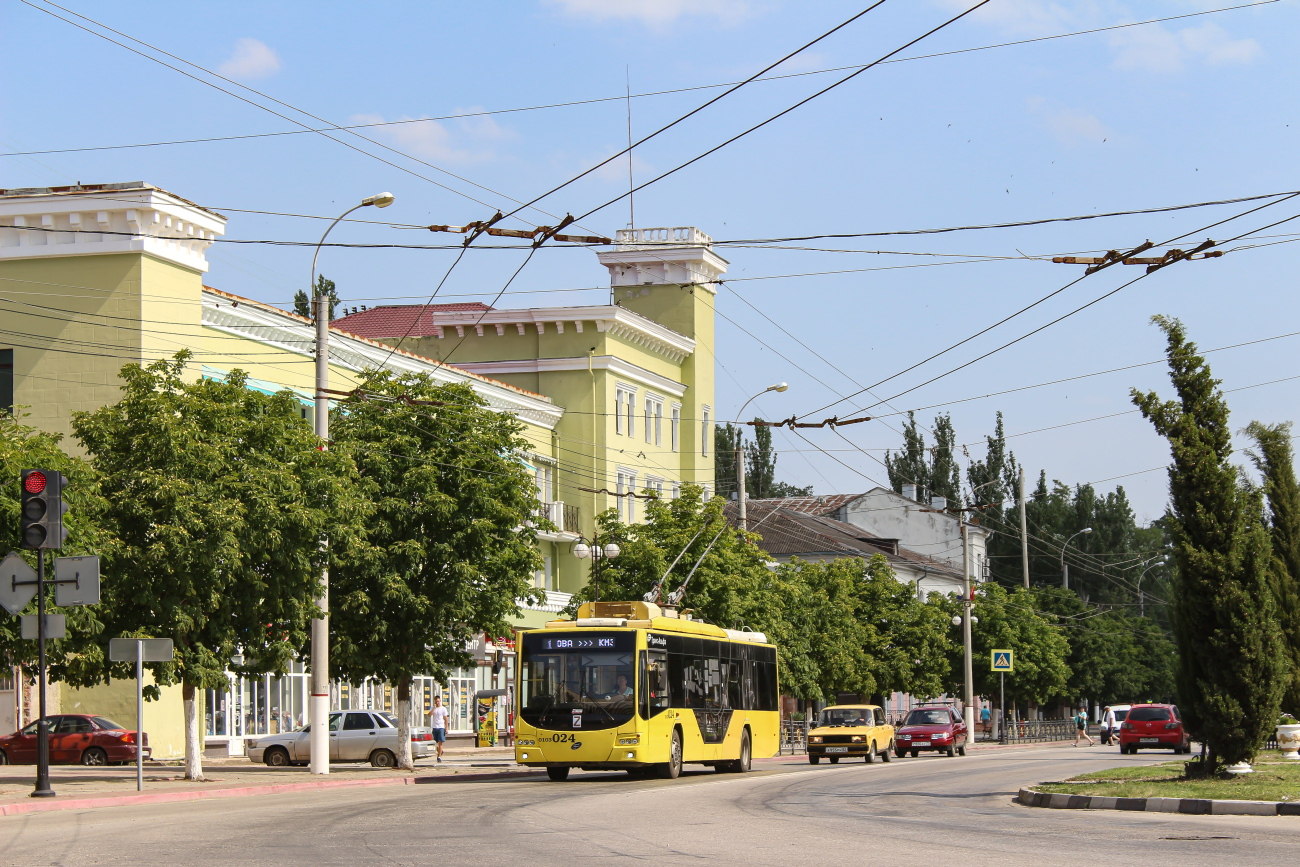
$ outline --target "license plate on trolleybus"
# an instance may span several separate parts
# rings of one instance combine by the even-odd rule
[[[839,747],[831,746],[825,748],[825,753],[848,753],[848,747],[842,746]]]

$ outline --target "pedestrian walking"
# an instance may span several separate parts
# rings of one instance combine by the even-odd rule
[[[1095,745],[1095,743],[1087,732],[1087,715],[1085,707],[1080,707],[1079,712],[1073,717],[1076,728],[1076,734],[1074,744],[1075,748],[1079,746],[1080,737],[1087,739],[1089,747]]]
[[[1110,706],[1106,706],[1103,711],[1102,730],[1102,734],[1103,744],[1109,745],[1117,738],[1118,730],[1118,724],[1116,715],[1114,711]]]
[[[434,706],[431,712],[431,731],[436,744],[437,762],[441,763],[443,759],[443,753],[449,717],[449,712],[442,704],[442,696],[434,696]]]
[[[987,704],[981,708],[981,727],[987,738],[991,733],[991,713]]]

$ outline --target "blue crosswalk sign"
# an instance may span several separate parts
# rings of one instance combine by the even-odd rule
[[[1001,672],[1005,673],[1014,671],[1014,651],[1007,649],[995,650],[992,651],[991,666],[991,672]]]

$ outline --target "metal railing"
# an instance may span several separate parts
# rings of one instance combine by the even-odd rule
[[[1012,719],[999,726],[998,742],[1004,744],[1010,744],[1072,740],[1075,735],[1075,725],[1072,720],[1034,720]]]
[[[551,522],[555,527],[557,532],[577,533],[579,522],[579,510],[577,506],[558,501],[554,501],[541,504],[539,512],[540,517]]]
[[[808,721],[783,720],[781,724],[778,755],[792,755],[803,754],[807,752],[807,736],[810,726]]]

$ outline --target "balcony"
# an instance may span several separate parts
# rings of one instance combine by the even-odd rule
[[[711,237],[694,227],[658,227],[654,228],[616,230],[616,243],[622,247],[648,244],[671,245],[696,245],[709,246],[713,242]]]
[[[547,503],[543,503],[539,511],[539,517],[554,524],[555,530],[538,530],[538,538],[549,541],[575,541],[579,532],[579,508],[575,505],[566,504],[560,500]]]

